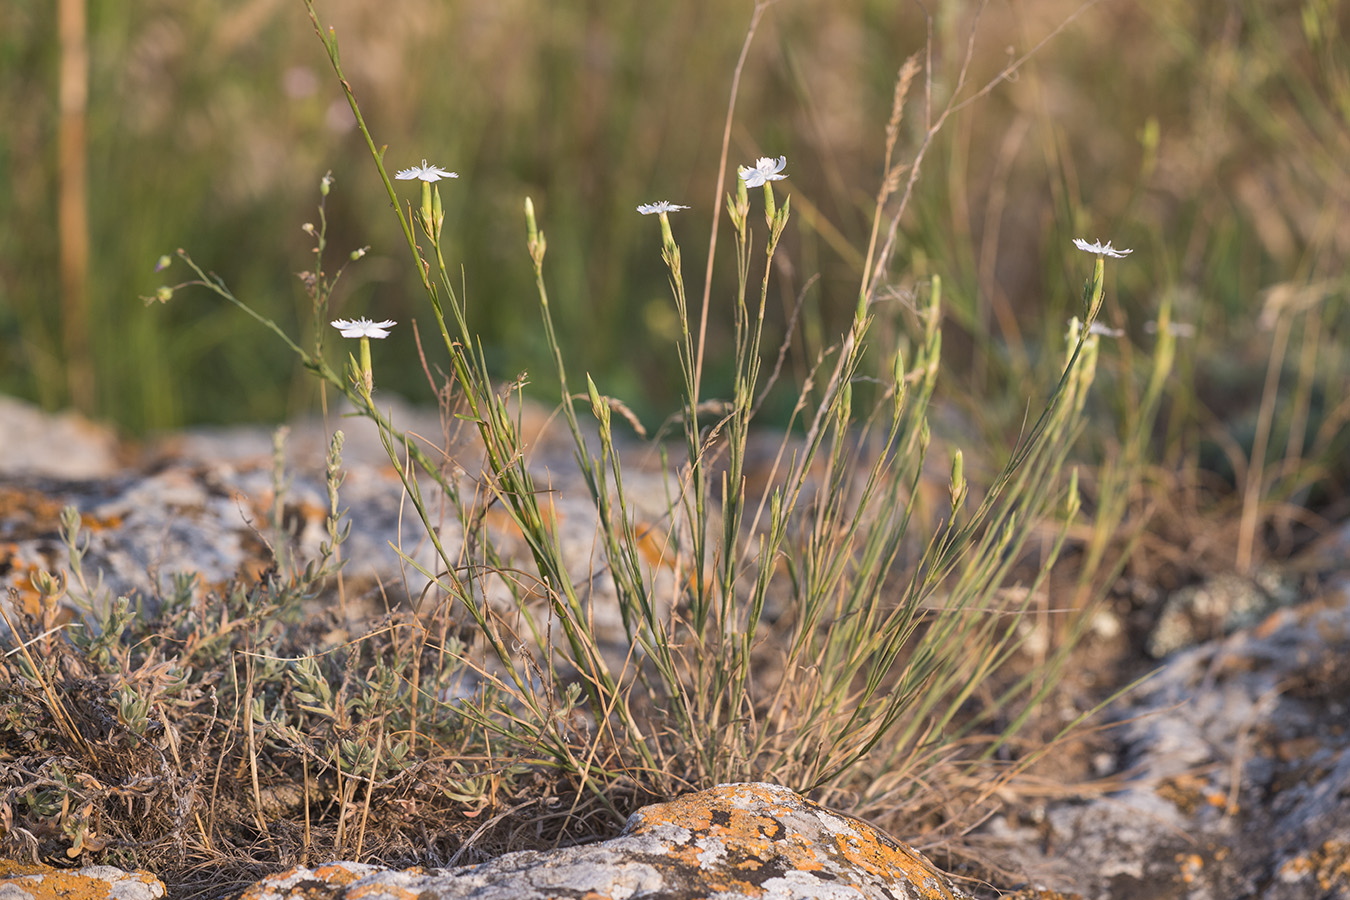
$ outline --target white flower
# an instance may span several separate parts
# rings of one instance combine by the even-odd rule
[[[386,338],[389,333],[388,329],[397,323],[393,320],[384,320],[377,323],[365,317],[353,320],[340,319],[331,321],[332,326],[339,329],[342,336],[348,338]]]
[[[759,158],[754,167],[739,167],[738,174],[745,183],[747,188],[760,187],[768,181],[781,180],[789,176],[780,173],[786,164],[786,156],[780,156],[777,160],[767,157]]]
[[[1077,248],[1086,252],[1104,256],[1109,256],[1115,258],[1123,258],[1134,251],[1130,249],[1120,250],[1113,248],[1110,240],[1103,246],[1099,241],[1089,244],[1085,239],[1075,238],[1074,243]]]
[[[416,166],[398,171],[395,177],[399,180],[410,180],[417,179],[427,182],[435,182],[445,178],[458,178],[457,173],[444,170],[437,166],[428,165],[424,157],[421,166]]]
[[[690,207],[671,203],[665,200],[654,203],[645,204],[637,206],[637,211],[643,215],[658,214],[663,214],[691,208]]]
[[[1098,321],[1094,321],[1089,328],[1089,334],[1113,338],[1119,338],[1125,336],[1125,330],[1110,327]]]

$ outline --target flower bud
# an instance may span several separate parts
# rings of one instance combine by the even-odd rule
[[[949,493],[953,515],[960,509],[966,496],[968,487],[964,474],[963,452],[957,448],[953,460],[949,488]]]
[[[587,387],[593,413],[604,429],[608,429],[610,422],[610,411],[607,403],[605,403],[593,381],[588,373],[587,378]]]

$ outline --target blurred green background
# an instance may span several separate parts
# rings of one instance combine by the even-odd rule
[[[928,151],[892,269],[894,320],[907,292],[936,272],[946,282],[948,389],[994,419],[1017,421],[1026,407],[1025,380],[1057,346],[1091,263],[1069,245],[1074,236],[1108,240],[1137,252],[1113,268],[1106,322],[1125,330],[1121,354],[1151,346],[1147,326],[1165,297],[1197,335],[1183,344],[1172,422],[1234,421],[1260,395],[1278,315],[1292,316],[1289,365],[1310,345],[1325,407],[1344,398],[1345,261],[1350,244],[1350,66],[1346,5],[1336,0],[1255,0],[939,3],[862,0],[781,0],[768,9],[746,65],[728,166],[785,153],[794,213],[770,297],[778,325],[811,277],[793,363],[809,358],[848,320],[856,295],[897,69],[931,37],[933,112],[956,91],[967,45],[974,53],[958,97],[971,97],[1013,59],[1036,50],[1014,75],[954,114]],[[197,288],[148,307],[138,298],[189,276],[182,263],[157,276],[155,259],[181,246],[261,313],[301,336],[315,327],[296,273],[310,269],[319,180],[330,169],[337,181],[328,201],[330,268],[360,245],[373,250],[344,275],[331,314],[431,323],[388,202],[300,0],[112,3],[105,0],[5,0],[0,26],[0,389],[55,409],[74,405],[133,434],[197,422],[274,421],[313,407],[317,388],[280,343],[233,307]],[[550,242],[545,274],[569,364],[650,417],[671,411],[678,379],[673,312],[656,221],[637,215],[635,205],[664,198],[694,207],[673,220],[693,303],[698,304],[730,77],[753,8],[749,0],[624,3],[595,0],[322,0],[318,12],[337,32],[347,73],[390,170],[427,160],[461,174],[446,186],[448,264],[463,267],[470,313],[502,378],[527,370],[545,397],[551,386],[520,207],[532,195]],[[74,190],[60,163],[62,64],[79,66],[59,27],[74,6],[87,12],[86,190]],[[430,400],[407,329],[375,347],[381,389]],[[726,228],[712,307],[712,385],[734,294],[734,261]],[[926,90],[920,81],[905,108],[900,155],[910,159],[923,134]],[[88,269],[78,265],[79,222],[58,215],[63,187],[87,209]]]

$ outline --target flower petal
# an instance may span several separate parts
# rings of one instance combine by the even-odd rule
[[[688,209],[688,206],[676,204],[664,200],[658,202],[639,205],[636,210],[644,215],[657,214],[663,214]]]
[[[389,333],[388,329],[397,323],[393,320],[384,320],[377,323],[365,317],[353,320],[343,319],[334,320],[330,323],[333,327],[338,328],[343,337],[352,338],[382,338],[387,337]]]
[[[421,165],[399,170],[394,177],[398,180],[420,180],[428,182],[435,182],[445,178],[459,178],[457,173],[445,170],[438,166],[429,165],[424,157]]]
[[[779,174],[786,165],[786,156],[781,156],[776,159],[769,157],[758,158],[754,167],[743,166],[738,168],[738,173],[741,179],[745,181],[747,188],[751,188],[761,186],[770,180],[782,180],[788,176],[784,174]]]
[[[1123,258],[1134,251],[1132,249],[1118,250],[1112,247],[1110,240],[1103,246],[1100,241],[1089,244],[1085,239],[1075,238],[1073,242],[1076,247],[1082,251],[1102,256],[1109,256],[1115,258]]]

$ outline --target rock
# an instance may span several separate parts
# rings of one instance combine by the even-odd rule
[[[79,510],[88,591],[73,577],[70,599],[79,610],[102,610],[114,597],[137,594],[150,599],[174,594],[176,574],[196,573],[198,588],[222,588],[233,579],[255,580],[272,563],[272,549],[302,566],[319,556],[329,507],[323,470],[328,438],[320,420],[301,420],[285,431],[282,495],[278,504],[272,428],[260,427],[203,428],[156,438],[133,465],[116,462],[134,455],[106,433],[73,416],[48,416],[17,401],[0,400],[0,566],[0,589],[14,588],[25,610],[36,615],[37,599],[29,579],[38,571],[67,571],[69,553],[62,540],[61,510],[68,505]],[[342,551],[345,575],[357,584],[350,620],[380,615],[391,596],[423,597],[428,581],[394,547],[428,572],[444,570],[370,420],[333,414],[330,424],[346,433],[339,504],[352,528]],[[529,403],[520,415],[530,471],[545,515],[556,521],[564,565],[575,581],[603,649],[615,666],[622,666],[631,643],[619,611],[594,503],[576,465],[566,428]],[[480,516],[502,557],[527,569],[530,549],[489,487],[476,431],[460,422],[456,434],[443,434],[438,413],[389,402],[395,426],[422,437],[422,446],[447,446],[450,469],[475,522]],[[658,606],[673,599],[680,562],[680,515],[670,512],[674,481],[635,448],[623,474],[644,564],[653,583],[660,579]],[[441,543],[456,561],[464,544],[464,526],[431,478],[418,479]],[[503,577],[483,576],[476,585],[500,611],[514,611],[516,602]],[[511,584],[544,611],[543,588],[513,573]],[[89,462],[43,465],[57,458]]]
[[[1275,612],[1260,623],[1171,656],[1158,674],[1114,709],[1122,789],[1102,798],[1051,802],[1034,830],[997,821],[990,832],[1006,841],[1007,861],[1034,882],[1104,900],[1190,900],[1350,898],[1350,667],[1350,578],[1342,574],[1311,600]]]
[[[241,895],[240,900],[469,900],[549,900],[565,898],[663,898],[669,900],[768,898],[775,900],[957,900],[964,897],[924,857],[859,820],[830,811],[785,788],[768,784],[731,784],[643,808],[631,816],[621,835],[608,841],[547,852],[520,851],[477,865],[448,869],[412,869],[401,871],[343,861],[313,868],[296,867],[256,883]]]
[[[113,430],[95,424],[75,413],[49,414],[21,400],[0,395],[0,466],[0,478],[25,477],[42,477],[75,480],[103,478],[114,474],[121,466],[118,441]]]
[[[1260,621],[1280,607],[1291,605],[1299,600],[1297,581],[1274,567],[1258,569],[1249,577],[1243,577],[1234,572],[1221,573],[1198,585],[1189,586],[1171,594],[1164,603],[1148,641],[1147,650],[1152,657],[1161,658],[1180,649],[1229,634]]]
[[[59,869],[44,865],[30,865],[0,860],[0,900],[153,900],[166,897],[165,886],[155,877],[143,872],[127,872],[108,866],[90,866],[79,869]]]

